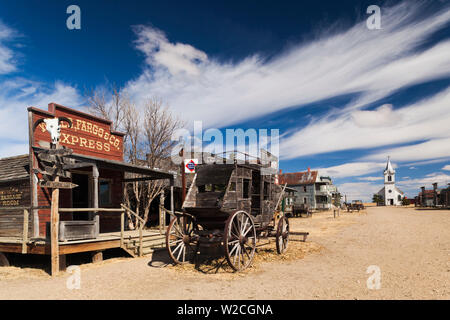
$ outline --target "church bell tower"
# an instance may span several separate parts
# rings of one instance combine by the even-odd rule
[[[395,205],[397,204],[395,183],[395,170],[394,170],[390,161],[390,157],[388,157],[386,167],[384,171],[384,175],[385,197],[384,196],[385,201],[385,205],[389,206],[390,205]]]

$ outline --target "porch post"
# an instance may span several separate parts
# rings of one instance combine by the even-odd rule
[[[171,204],[171,212],[172,214],[170,220],[172,220],[174,216],[174,180],[173,176],[170,180],[170,188],[171,200],[170,206]]]
[[[99,199],[98,194],[99,188],[98,181],[99,177],[99,173],[97,165],[93,165],[92,169],[93,171],[93,208],[99,208]],[[95,222],[96,234],[98,237],[100,225],[99,217],[99,213],[98,212],[94,212],[94,218]]]

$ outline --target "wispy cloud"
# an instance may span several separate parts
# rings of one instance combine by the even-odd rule
[[[79,107],[82,100],[75,87],[59,82],[49,85],[37,82],[32,82],[22,78],[15,78],[5,81],[0,81],[0,86],[2,89],[0,92],[0,120],[2,124],[0,127],[0,142],[6,138],[10,143],[17,142],[21,145],[27,138],[27,118],[26,107],[33,106],[44,108],[51,102],[56,102],[73,107]]]
[[[346,195],[348,201],[353,200],[371,201],[373,194],[377,193],[382,187],[382,186],[370,183],[371,182],[353,182],[351,183],[344,183],[339,186],[339,190],[342,195]]]
[[[40,107],[45,109],[49,102],[56,102],[73,107],[79,107],[82,101],[82,98],[75,87],[58,81],[49,84],[37,81],[32,81],[20,76],[13,76],[16,69],[14,58],[17,54],[14,50],[7,46],[7,42],[12,39],[18,33],[0,22],[0,124],[0,157],[11,156],[28,152],[27,116],[26,107],[31,106]]]
[[[15,38],[16,32],[12,29],[8,27],[0,21],[0,75],[5,74],[12,72],[16,70],[16,62],[14,58],[14,54],[12,50],[7,46],[7,43]]]
[[[397,184],[400,188],[411,189],[417,192],[421,186],[426,186],[428,189],[433,183],[437,182],[441,187],[444,186],[445,188],[450,181],[450,175],[440,172],[435,172],[419,178],[409,179],[398,181],[397,180]]]
[[[164,97],[175,111],[184,114],[188,120],[202,119],[206,126],[226,126],[294,106],[298,106],[349,93],[358,93],[360,97],[347,108],[359,108],[403,87],[448,75],[450,71],[449,59],[450,42],[441,43],[425,51],[417,53],[415,49],[433,33],[450,21],[450,10],[443,10],[421,18],[429,2],[404,2],[390,8],[383,8],[383,24],[381,30],[368,30],[363,20],[349,29],[331,35],[325,34],[315,40],[296,46],[270,59],[255,54],[237,63],[218,61],[188,44],[172,43],[163,32],[153,27],[139,26],[134,29],[137,36],[136,47],[146,55],[146,65],[141,75],[128,83],[127,87],[132,96],[141,99],[153,95]],[[295,146],[305,131],[286,142],[287,149]],[[301,151],[293,156],[304,155]],[[348,119],[344,117],[337,125]],[[323,152],[319,149],[312,152]]]
[[[446,165],[441,169],[443,170],[450,171],[450,165]]]
[[[326,176],[330,176],[334,178],[338,178],[349,177],[360,176],[376,172],[382,173],[384,168],[386,164],[385,162],[350,162],[352,163],[347,163],[340,165],[330,167],[314,169],[312,170],[319,170],[319,174]]]
[[[375,181],[384,180],[384,178],[380,176],[378,177],[369,176],[367,177],[361,177],[357,178],[358,180],[365,181]]]

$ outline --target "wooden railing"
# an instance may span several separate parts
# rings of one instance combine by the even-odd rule
[[[120,221],[121,219],[120,236],[120,247],[124,248],[125,219],[125,213],[133,215],[136,219],[136,225],[139,232],[139,256],[142,256],[143,250],[143,229],[145,225],[145,221],[133,211],[121,203],[121,208],[63,208],[59,209],[59,213],[69,212],[73,213],[80,212],[93,212],[97,213],[102,212],[119,213],[121,214]]]
[[[134,216],[136,219],[136,227],[139,232],[139,256],[142,256],[143,252],[143,230],[145,226],[145,221],[133,211],[129,208],[122,204],[120,208],[59,208],[58,213],[64,213],[91,212],[98,213],[100,212],[121,213],[120,247],[124,249],[125,218],[125,213]],[[19,211],[23,210],[23,216],[22,237],[18,236],[22,245],[22,254],[27,254],[27,245],[30,239],[29,234],[29,219],[31,211],[37,209],[50,209],[47,207],[28,207],[22,206],[20,207],[6,207],[0,208],[0,212],[5,211]],[[173,215],[173,213],[161,206],[160,209],[160,213],[164,212]],[[165,223],[161,221],[161,224]]]
[[[121,215],[121,247],[123,244],[124,224],[124,213],[126,212],[132,215],[136,218],[136,221],[139,232],[139,256],[142,256],[143,252],[143,229],[145,225],[145,220],[143,219],[133,211],[127,207],[123,204],[121,204],[121,208],[124,210]]]
[[[22,235],[21,239],[22,247],[22,254],[26,254],[27,252],[27,246],[29,239],[29,214],[30,210],[35,208],[22,206],[20,207],[4,207],[0,208],[0,212],[5,211],[9,211],[13,210],[15,211],[19,211],[23,210],[23,220]]]

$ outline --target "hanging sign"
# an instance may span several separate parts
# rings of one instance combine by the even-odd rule
[[[198,164],[198,159],[185,159],[184,161],[185,169],[185,173],[195,173],[195,168]]]

